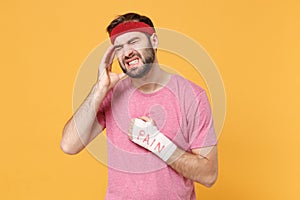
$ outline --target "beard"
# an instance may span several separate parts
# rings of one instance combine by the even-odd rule
[[[119,64],[121,67],[122,71],[130,77],[133,78],[141,78],[145,76],[151,69],[154,61],[155,59],[155,52],[151,45],[151,47],[143,49],[142,49],[141,53],[140,53],[136,51],[129,56],[131,57],[127,57],[127,59],[132,57],[137,56],[142,62],[143,63],[142,66],[137,66],[139,67],[133,68],[128,70],[125,66],[125,59],[122,60],[122,63],[121,64],[119,60]]]

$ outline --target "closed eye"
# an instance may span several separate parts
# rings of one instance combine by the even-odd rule
[[[136,37],[132,38],[132,39],[128,41],[128,44],[133,44],[137,43],[140,39],[141,38]]]
[[[115,51],[118,51],[122,49],[122,48],[123,47],[118,45],[114,47]]]
[[[132,40],[134,41],[130,41],[130,44],[133,44],[137,42],[137,40]]]

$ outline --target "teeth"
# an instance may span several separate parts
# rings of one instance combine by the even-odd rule
[[[136,59],[130,62],[129,61],[129,65],[137,64],[138,63],[138,59]]]

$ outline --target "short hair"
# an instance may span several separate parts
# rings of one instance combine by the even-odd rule
[[[109,35],[111,32],[115,27],[121,23],[123,23],[129,21],[134,21],[143,22],[154,28],[153,21],[152,23],[151,19],[145,16],[140,15],[136,13],[125,13],[127,14],[120,15],[110,23],[106,29]]]

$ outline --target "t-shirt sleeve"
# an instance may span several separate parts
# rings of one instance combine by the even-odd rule
[[[201,89],[203,90],[198,90],[198,92],[195,97],[195,101],[190,105],[188,112],[188,126],[189,134],[190,142],[189,140],[190,145],[190,149],[202,148],[205,147],[214,146],[217,144],[217,140],[215,131],[210,104],[207,96],[205,90]]]
[[[112,93],[112,90],[110,90],[107,94],[103,101],[102,102],[98,110],[97,115],[97,119],[100,125],[104,128],[106,128],[106,118],[105,114],[108,110],[110,107],[110,102],[112,101],[110,101]]]

